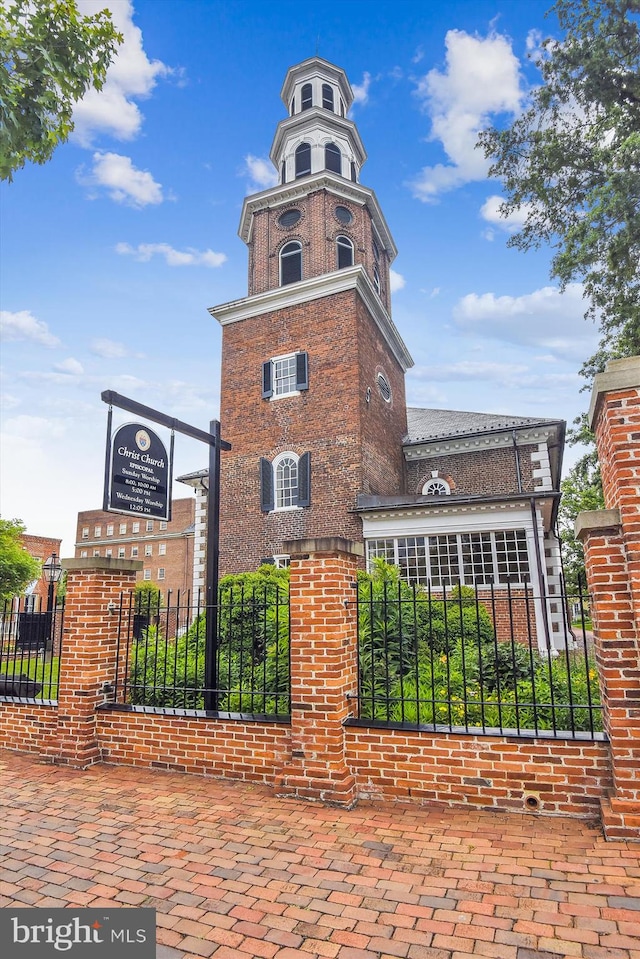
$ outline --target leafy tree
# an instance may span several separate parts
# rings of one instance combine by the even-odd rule
[[[0,601],[4,602],[23,592],[27,585],[40,576],[41,570],[41,563],[32,557],[22,545],[21,536],[27,527],[18,519],[8,520],[0,519]]]
[[[580,584],[584,585],[586,581],[584,553],[582,544],[575,536],[574,531],[575,521],[580,511],[602,509],[604,505],[601,475],[593,438],[586,424],[586,417],[582,417],[579,428],[571,431],[572,437],[569,442],[583,442],[591,445],[591,449],[581,457],[567,476],[561,483],[561,498],[558,515],[559,530],[563,545],[564,570],[568,591],[576,594]]]
[[[0,179],[12,181],[13,173],[28,161],[42,164],[49,160],[58,144],[67,140],[73,128],[72,115],[74,106],[90,88],[101,89],[116,48],[124,38],[114,28],[109,11],[105,10],[91,16],[80,16],[75,0],[10,0],[8,5],[0,4]]]
[[[537,62],[543,83],[533,91],[528,108],[506,129],[489,129],[480,135],[479,144],[493,163],[489,173],[502,179],[506,196],[501,208],[504,215],[523,210],[527,215],[522,230],[510,238],[509,244],[525,251],[549,243],[555,250],[550,271],[564,289],[570,281],[583,281],[587,304],[586,317],[599,320],[602,337],[597,353],[586,361],[581,372],[588,378],[601,371],[609,358],[640,354],[640,0],[559,0],[552,9],[564,34],[561,40],[545,39]]]
[[[150,611],[157,612],[160,606],[162,596],[160,586],[150,580],[143,580],[136,583],[134,591],[134,597],[136,608],[143,611]]]

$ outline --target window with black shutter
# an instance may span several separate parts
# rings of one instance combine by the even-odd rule
[[[325,168],[330,171],[341,175],[342,171],[342,159],[340,149],[333,143],[328,143],[325,147]]]
[[[274,510],[274,494],[273,469],[271,461],[265,458],[260,458],[260,465],[261,493],[261,510],[265,512]]]
[[[270,398],[273,394],[273,387],[272,376],[273,368],[272,361],[270,360],[262,363],[262,398]]]
[[[308,389],[308,354],[305,352],[296,353],[296,389],[300,391]]]
[[[334,110],[334,95],[332,87],[328,84],[322,84],[322,104],[323,108],[327,109],[333,112]]]
[[[310,453],[306,452],[299,458],[298,465],[298,490],[297,505],[300,507],[308,507],[311,505],[310,486]]]
[[[303,142],[295,149],[295,177],[298,178],[311,174],[311,147],[309,143]]]

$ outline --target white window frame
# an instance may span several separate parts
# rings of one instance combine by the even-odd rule
[[[140,525],[139,521],[134,521],[132,524],[132,533],[139,533],[140,531]]]
[[[153,520],[147,520],[146,523],[146,531],[148,532],[152,532],[154,527],[153,526]]]
[[[144,553],[145,557],[148,557],[153,555],[153,551],[152,544],[145,544],[145,549]]]
[[[165,580],[166,569],[164,567],[160,567],[159,569],[158,567],[158,581],[162,581]]]
[[[165,543],[159,543],[158,546],[158,556],[162,556],[166,555],[167,549],[167,544]]]
[[[282,512],[300,509],[298,505],[298,465],[300,457],[295,453],[291,451],[287,451],[277,455],[273,461],[273,477],[274,511]],[[285,487],[282,482],[283,468],[286,461],[290,461],[295,467],[295,485],[292,483]],[[293,502],[282,502],[289,499]]]
[[[89,538],[89,528],[87,527],[83,527],[82,530],[81,538],[84,540]]]
[[[108,537],[113,536],[114,532],[114,525],[109,523],[106,527],[106,536]]]
[[[126,547],[120,547],[118,550],[118,558],[126,558],[125,553],[126,553],[125,548]]]
[[[137,558],[138,556],[138,546],[132,546],[131,549],[131,558]]]
[[[159,523],[159,529],[162,530],[166,530],[168,526],[168,522],[165,520],[160,520]]]
[[[435,476],[425,482],[422,488],[422,495],[434,496],[451,494],[451,486],[446,480],[441,477]]]
[[[101,538],[102,528],[100,525],[96,525],[94,528],[94,537],[97,538]]]
[[[143,572],[143,578],[146,582],[147,581],[151,580],[151,570],[149,569],[144,569]]]
[[[127,524],[122,522],[119,526],[119,535],[126,535],[127,529]]]

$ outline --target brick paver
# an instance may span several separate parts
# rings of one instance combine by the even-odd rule
[[[157,909],[158,959],[259,959],[394,959],[463,959],[469,955],[505,959],[640,959],[640,844],[605,841],[597,824],[567,819],[498,814],[463,808],[362,803],[350,811],[278,798],[264,788],[176,774],[98,765],[83,772],[42,764],[24,756],[0,751],[0,906],[148,905]]]

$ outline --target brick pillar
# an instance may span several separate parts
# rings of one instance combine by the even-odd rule
[[[640,357],[609,362],[605,372],[596,376],[589,415],[591,427],[595,433],[602,474],[606,509],[580,513],[576,523],[576,534],[584,542],[587,576],[593,615],[595,654],[599,672],[604,726],[610,741],[613,782],[613,792],[602,802],[602,816],[606,838],[640,840]]]
[[[120,595],[134,589],[137,570],[142,568],[142,562],[97,557],[89,559],[71,559],[61,561],[67,572],[67,587],[62,651],[60,662],[58,704],[58,728],[48,755],[56,762],[83,769],[101,760],[96,730],[96,708],[108,699],[104,687],[114,683],[116,666]]]
[[[337,537],[331,538],[290,541],[283,544],[283,548],[291,557],[290,602],[291,632],[291,755],[276,779],[278,794],[327,802],[349,807],[356,802],[356,783],[346,763],[343,722],[352,714],[352,700],[348,695],[357,693],[357,620],[355,583],[359,559],[363,554],[362,545]]]

